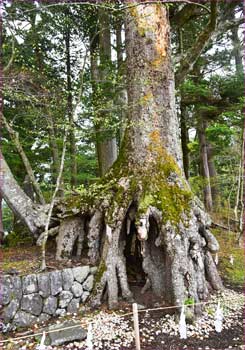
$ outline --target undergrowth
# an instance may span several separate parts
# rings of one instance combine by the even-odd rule
[[[231,284],[239,287],[243,287],[245,282],[245,274],[244,267],[245,259],[243,245],[243,241],[241,246],[238,245],[237,240],[237,234],[233,232],[230,232],[219,229],[213,229],[212,231],[216,238],[217,238],[220,245],[219,258],[219,263],[218,267],[224,280]],[[231,255],[234,259],[233,266],[230,260]]]

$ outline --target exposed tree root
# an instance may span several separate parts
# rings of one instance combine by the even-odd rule
[[[182,305],[188,298],[197,302],[207,299],[210,287],[216,290],[223,287],[211,254],[216,252],[219,248],[217,241],[208,229],[211,223],[200,202],[195,199],[190,199],[188,212],[184,207],[177,223],[165,218],[169,215],[150,203],[144,203],[144,211],[142,204],[146,196],[140,184],[132,189],[134,182],[120,177],[118,187],[115,191],[115,182],[106,190],[107,196],[101,200],[88,212],[83,211],[80,218],[65,219],[60,228],[58,239],[58,257],[72,253],[73,246],[78,236],[85,236],[88,248],[88,257],[91,264],[99,266],[96,277],[96,281],[91,302],[93,306],[100,304],[106,294],[110,308],[116,308],[120,297],[131,302],[134,299],[129,287],[126,265],[126,243],[131,246],[135,243],[129,233],[135,230],[135,234],[140,242],[141,248],[142,265],[146,278],[147,283],[143,291],[150,287],[155,294],[171,304]],[[85,214],[89,221],[88,225],[84,225]],[[151,198],[155,196],[154,192],[146,194]],[[200,308],[196,308],[196,313],[200,312]],[[168,186],[174,186],[172,181]]]

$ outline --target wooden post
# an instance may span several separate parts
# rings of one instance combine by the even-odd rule
[[[140,340],[139,325],[138,314],[138,310],[137,303],[133,303],[133,314],[134,324],[135,338],[136,350],[140,350]]]

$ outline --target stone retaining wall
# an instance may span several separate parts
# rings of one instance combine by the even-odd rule
[[[10,324],[15,327],[26,327],[32,324],[46,321],[53,316],[62,316],[68,313],[74,313],[78,310],[80,303],[85,303],[88,298],[93,287],[94,275],[96,271],[96,267],[82,266],[70,268],[39,274],[32,274],[20,277],[16,276],[4,275],[2,279],[1,290],[0,303],[3,307],[1,317],[4,324]]]

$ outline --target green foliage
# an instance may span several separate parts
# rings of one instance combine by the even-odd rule
[[[188,298],[184,301],[184,305],[194,305],[195,303],[195,302],[194,298]]]
[[[180,88],[181,94],[188,98],[189,97],[193,98],[193,96],[197,96],[203,98],[204,98],[212,97],[212,91],[209,86],[208,82],[203,80],[197,84],[193,80],[187,79],[181,86]]]
[[[23,234],[14,232],[15,231],[12,231],[8,233],[8,234],[4,239],[4,247],[11,248],[15,247],[28,245],[33,243],[33,237],[28,234],[25,233],[27,232],[23,232]]]
[[[216,151],[220,152],[230,146],[232,142],[234,134],[235,134],[236,130],[223,123],[212,123],[206,130],[207,139],[209,140],[214,147],[213,147]]]
[[[13,227],[13,214],[12,212],[4,202],[2,209],[2,210],[3,228],[5,232],[9,232],[12,231]]]

